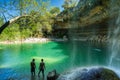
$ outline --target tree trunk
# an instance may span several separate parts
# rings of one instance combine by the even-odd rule
[[[0,27],[0,33],[1,35],[2,31],[11,23],[8,21]]]
[[[29,15],[24,15],[22,16],[18,16],[10,20],[3,24],[0,28],[0,35],[4,29],[13,22],[17,20],[22,17],[28,16]]]

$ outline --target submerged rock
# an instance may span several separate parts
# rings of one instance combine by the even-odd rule
[[[120,80],[120,79],[115,72],[109,69],[105,68],[93,68],[89,69],[78,69],[65,73],[61,75],[60,76],[58,79],[59,80]]]

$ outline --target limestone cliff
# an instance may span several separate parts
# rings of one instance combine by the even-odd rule
[[[78,6],[76,6],[72,8],[66,9],[68,10],[63,10],[56,18],[55,25],[55,29],[68,29],[68,28],[72,30],[74,32],[70,32],[69,34],[73,33],[71,34],[75,36],[77,36],[75,35],[80,36],[86,36],[88,37],[92,35],[106,35],[108,34],[108,30],[112,30],[110,25],[114,25],[112,27],[113,29],[116,25],[116,21],[119,15],[120,11],[120,0],[80,0],[77,5]]]
[[[72,23],[70,22],[74,23],[74,22],[78,24],[79,24],[80,27],[82,27],[97,23],[99,23],[107,19],[109,19],[117,17],[117,16],[119,13],[120,5],[120,1],[118,0],[80,0],[77,6],[72,8],[66,9],[68,10],[65,10],[58,15],[56,21],[57,19],[56,23],[60,21],[58,20],[61,19],[62,21],[61,23],[65,24],[66,23]]]

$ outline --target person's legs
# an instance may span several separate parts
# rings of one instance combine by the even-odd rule
[[[42,69],[42,75],[44,79],[44,69]]]
[[[31,74],[33,77],[33,68],[31,68]]]
[[[39,69],[38,76],[40,76],[40,71]]]
[[[35,68],[33,74],[35,77]]]
[[[31,72],[31,75],[33,75],[33,72]]]
[[[38,76],[40,76],[41,68],[38,73]]]

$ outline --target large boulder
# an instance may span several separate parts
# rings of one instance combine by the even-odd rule
[[[52,70],[54,71],[49,72],[47,76],[47,80],[56,80],[57,79],[59,75],[56,71],[57,70]]]
[[[58,79],[59,80],[120,80],[120,79],[115,72],[109,69],[105,68],[94,68],[88,69],[84,68],[86,69],[78,69],[71,71],[65,73],[60,75]]]

